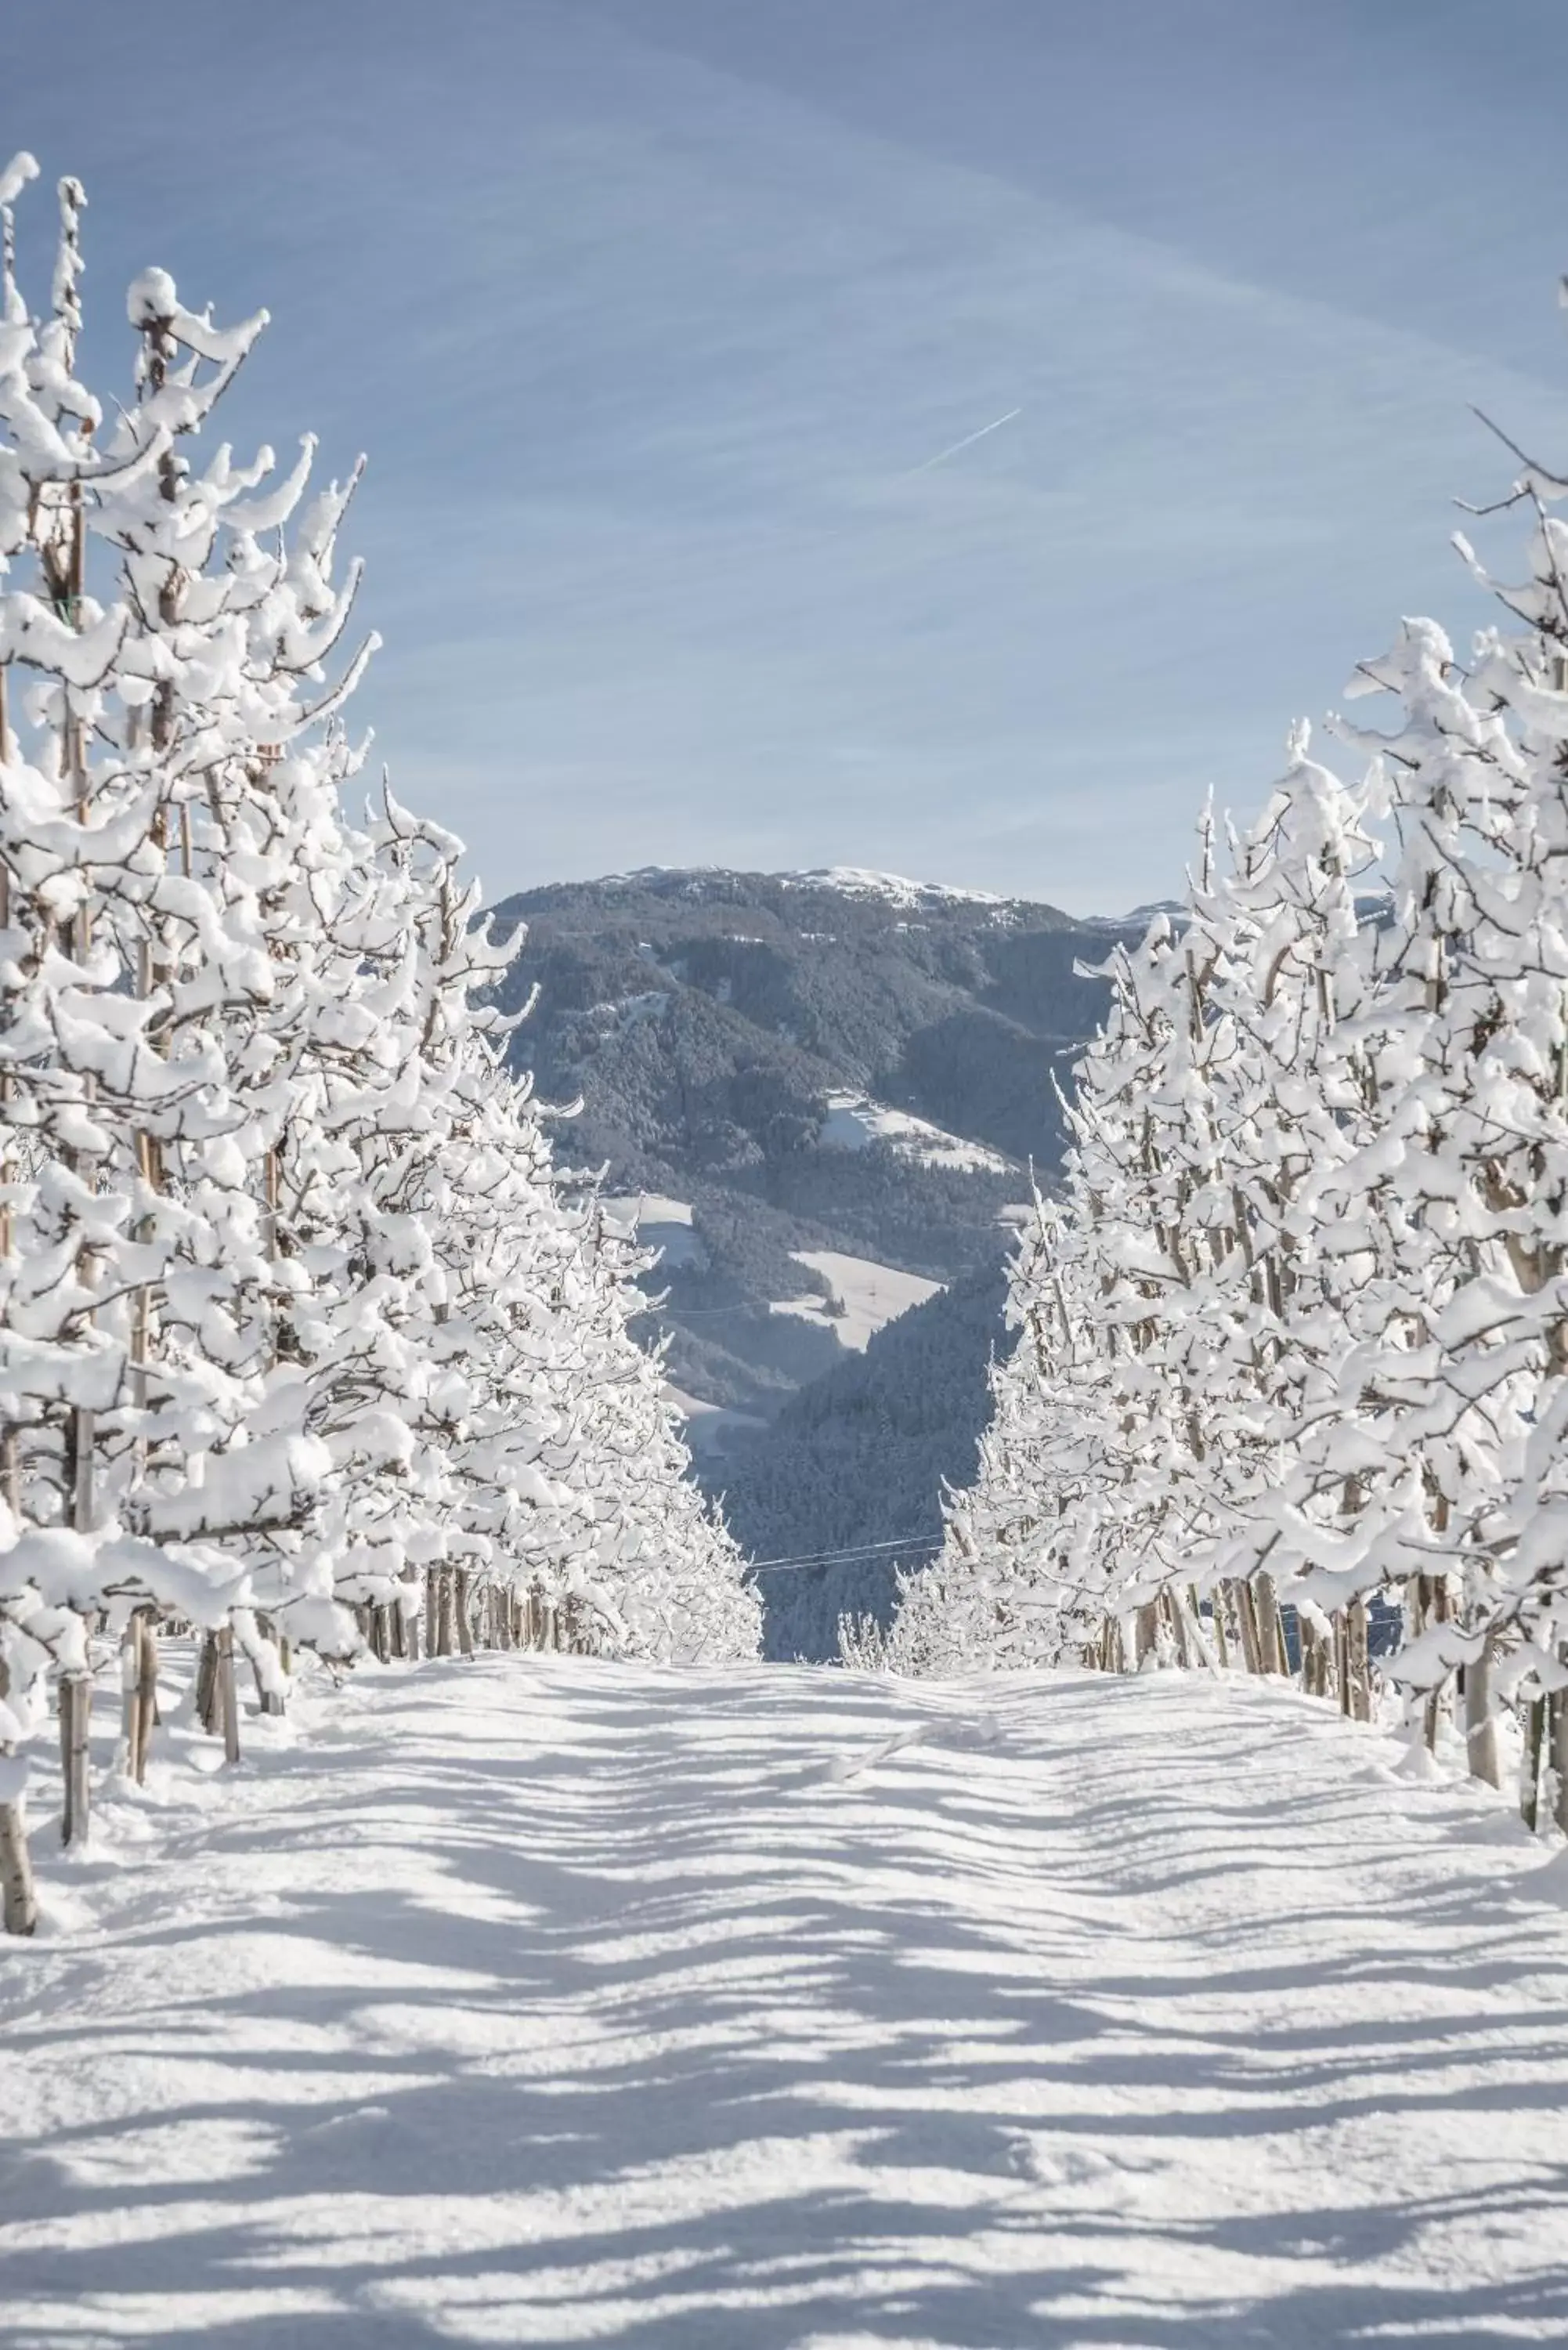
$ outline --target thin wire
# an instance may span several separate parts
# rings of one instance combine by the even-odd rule
[[[836,1549],[823,1549],[808,1554],[781,1555],[776,1558],[751,1562],[756,1567],[812,1563],[819,1559],[833,1559],[882,1550],[925,1546],[942,1541],[942,1536],[910,1536],[875,1541]]]
[[[935,1536],[878,1543],[840,1550],[761,1561],[747,1562],[744,1573],[796,1571],[853,1561],[865,1561],[891,1551],[905,1553],[940,1550],[945,1537]]]

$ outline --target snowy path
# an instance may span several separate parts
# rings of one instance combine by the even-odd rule
[[[237,1777],[114,1809],[120,1856],[47,1873],[76,1927],[0,1960],[0,2341],[22,2350],[202,2342],[227,2350],[390,2350],[432,2343],[613,2344],[633,2350],[888,2350],[888,2345],[1051,2350],[1056,2345],[1448,2345],[1568,2340],[1568,1918],[1562,1862],[1543,1864],[1493,1799],[1394,1780],[1388,1744],[1286,1694],[1184,1679],[1006,1682],[976,1696],[784,1669],[700,1679],[496,1658],[357,1683]]]

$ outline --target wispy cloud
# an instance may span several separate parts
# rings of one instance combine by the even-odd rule
[[[1404,609],[1474,610],[1446,546],[1449,494],[1496,485],[1498,458],[1466,412],[1472,400],[1551,445],[1555,406],[1536,373],[1493,366],[1451,340],[1289,288],[961,157],[778,82],[642,38],[691,12],[642,0],[617,24],[595,10],[479,1],[441,19],[391,0],[367,42],[348,16],[284,0],[264,40],[232,19],[189,67],[178,146],[155,140],[158,37],[178,13],[157,0],[82,62],[99,102],[55,94],[56,10],[28,5],[4,129],[90,179],[92,288],[119,330],[115,279],[156,256],[229,311],[266,299],[277,320],[228,421],[240,442],[322,423],[336,463],[371,449],[355,535],[372,560],[367,606],[389,639],[367,697],[384,753],[470,835],[494,891],[561,874],[677,859],[877,864],[1097,905],[1162,895],[1185,858],[1191,807],[1210,778],[1239,800],[1268,782],[1287,719],[1321,707]],[[1116,91],[1089,78],[1078,100],[1129,143]],[[1358,169],[1375,203],[1371,167],[1329,148],[1324,170]],[[1284,210],[1312,198],[1296,185],[1259,194]]]
[[[916,473],[931,471],[969,449],[1023,414],[1023,407],[1020,405],[967,434],[910,470]]]

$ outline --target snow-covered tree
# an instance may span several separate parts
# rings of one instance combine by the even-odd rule
[[[698,1501],[655,1365],[631,1339],[634,1259],[607,1236],[590,1185],[562,1186],[535,1107],[503,1066],[505,1024],[487,1001],[518,942],[492,939],[452,836],[384,802],[357,821],[346,804],[362,762],[340,719],[376,642],[347,649],[359,569],[337,570],[338,536],[359,472],[311,494],[312,443],[281,473],[269,449],[244,466],[205,432],[265,317],[226,329],[184,306],[165,272],[144,272],[128,297],[137,354],[130,399],[106,406],[77,380],[83,192],[62,181],[58,255],[47,315],[30,316],[15,276],[11,207],[36,169],[22,156],[0,179],[0,1839],[8,1924],[27,1929],[24,1748],[57,1688],[67,1763],[67,1836],[85,1832],[91,1643],[125,1642],[125,1766],[140,1775],[154,1711],[157,1624],[171,1617],[205,1634],[199,1709],[237,1752],[236,1649],[250,1658],[264,1706],[283,1703],[290,1650],[415,1649],[424,1623],[441,1646],[545,1635],[541,1607],[571,1609],[577,1645],[691,1660],[755,1651],[758,1607],[733,1548]]]
[[[1345,787],[1294,737],[1291,767],[1218,873],[1204,860],[1183,916],[1114,958],[1112,1011],[1080,1066],[1063,1197],[1050,1244],[1021,1253],[1013,1279],[1014,1318],[1055,1317],[1054,1341],[996,1384],[997,1421],[974,1492],[954,1502],[943,1558],[907,1590],[894,1651],[929,1666],[1025,1654],[1019,1625],[1063,1607],[1060,1557],[1106,1613],[1100,1658],[1150,1653],[1240,1654],[1253,1669],[1291,1669],[1282,1600],[1294,1616],[1293,1660],[1307,1687],[1363,1715],[1370,1710],[1369,1610],[1397,1604],[1405,1633],[1387,1666],[1428,1743],[1457,1697],[1471,1771],[1499,1781],[1504,1712],[1521,1728],[1525,1816],[1549,1800],[1568,1825],[1568,1488],[1562,1465],[1568,1389],[1568,532],[1552,512],[1568,485],[1532,465],[1509,501],[1532,514],[1529,577],[1496,589],[1507,616],[1462,662],[1436,622],[1406,621],[1390,654],[1363,666],[1357,691],[1397,695],[1404,712],[1391,731],[1339,730],[1376,758],[1364,785]],[[1064,1544],[1036,1537],[1061,1515],[1075,1530]]]

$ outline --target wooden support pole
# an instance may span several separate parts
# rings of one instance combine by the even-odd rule
[[[1529,1702],[1526,1711],[1521,1776],[1520,1806],[1522,1822],[1532,1834],[1537,1831],[1540,1820],[1540,1795],[1548,1708],[1545,1694],[1539,1694]]]
[[[136,1775],[139,1783],[144,1783],[154,1729],[158,1721],[157,1700],[159,1659],[156,1617],[151,1610],[142,1613],[137,1689],[137,1752]]]
[[[203,1635],[198,1659],[195,1695],[195,1712],[202,1728],[210,1734],[218,1729],[217,1705],[217,1637],[209,1630]]]
[[[79,1669],[61,1674],[58,1685],[58,1706],[64,1794],[61,1840],[67,1846],[87,1842],[90,1825],[90,1722],[93,1686],[90,1674]]]

